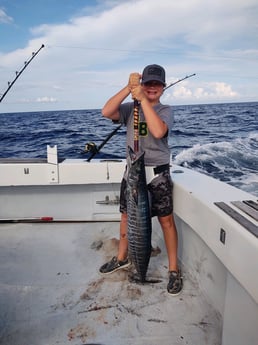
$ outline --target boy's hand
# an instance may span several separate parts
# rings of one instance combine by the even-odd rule
[[[141,85],[140,85],[133,87],[131,90],[132,99],[134,99],[140,102],[142,102],[145,97],[145,94],[144,93]]]
[[[128,86],[131,91],[132,89],[133,88],[137,86],[141,84],[140,83],[141,75],[138,73],[131,73],[129,77]]]

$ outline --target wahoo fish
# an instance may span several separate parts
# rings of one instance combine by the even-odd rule
[[[128,161],[127,192],[127,212],[128,220],[127,224],[128,230],[128,245],[129,257],[133,264],[138,275],[137,280],[144,283],[146,280],[146,275],[151,254],[151,248],[152,250],[151,242],[152,226],[146,178],[144,160],[144,153],[136,155],[132,148],[128,147],[129,154]]]

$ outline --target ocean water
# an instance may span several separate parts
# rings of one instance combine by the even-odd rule
[[[174,106],[174,125],[169,137],[169,144],[171,149],[172,161],[176,164],[194,169],[219,179],[258,196],[258,102],[253,103],[241,103],[197,105]],[[85,144],[91,142],[99,146],[116,127],[111,121],[102,117],[99,109],[93,110],[80,110],[20,113],[0,113],[0,158],[46,158],[46,145],[57,145],[59,158],[80,158],[87,159],[89,154],[84,153]],[[125,157],[125,128],[121,127],[113,137],[106,143],[95,157],[99,158],[108,157]]]

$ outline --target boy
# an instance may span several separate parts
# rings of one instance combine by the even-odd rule
[[[128,84],[106,102],[102,110],[103,116],[127,125],[126,145],[133,148],[134,138],[134,131],[133,127],[134,115],[134,102],[126,103],[122,102],[131,94],[132,98],[140,103],[139,120],[140,141],[139,150],[146,152],[144,157],[146,169],[150,169],[153,173],[153,179],[147,182],[149,191],[151,196],[151,210],[152,216],[157,216],[162,229],[168,257],[169,269],[169,281],[167,287],[167,291],[173,295],[178,295],[182,289],[183,283],[177,260],[177,253],[178,241],[177,232],[173,216],[172,183],[169,169],[170,155],[170,150],[168,146],[168,137],[172,124],[172,113],[171,106],[160,104],[160,98],[166,85],[165,78],[165,71],[163,67],[154,64],[146,66],[143,71],[142,75],[138,73],[130,73]],[[119,243],[118,254],[100,268],[100,272],[104,274],[108,274],[120,269],[127,268],[130,264],[128,257],[127,218],[126,191],[126,170],[121,183],[120,200],[120,210],[121,214],[120,231],[120,239]]]

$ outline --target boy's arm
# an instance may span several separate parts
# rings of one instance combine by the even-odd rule
[[[119,120],[119,108],[122,102],[128,97],[131,92],[131,89],[136,86],[140,84],[140,80],[141,76],[139,73],[131,73],[129,78],[128,85],[126,86],[122,89],[116,94],[108,100],[102,109],[102,115],[113,120]]]
[[[116,94],[109,99],[106,103],[102,109],[102,114],[103,116],[113,120],[119,120],[119,108],[121,104],[124,100],[130,93],[130,90],[128,85],[122,89]]]

